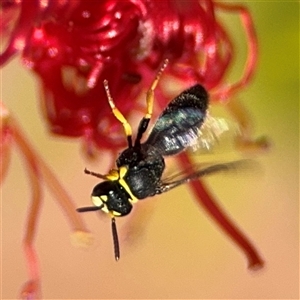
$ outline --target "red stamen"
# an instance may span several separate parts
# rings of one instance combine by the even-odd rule
[[[246,255],[248,260],[248,267],[253,270],[258,269],[263,267],[264,261],[260,256],[258,252],[249,240],[226,214],[216,202],[214,198],[210,193],[201,180],[196,180],[189,183],[193,192],[194,192],[196,200],[208,213],[213,219],[220,227]],[[185,169],[187,165],[191,165],[192,163],[188,155],[185,153],[178,157],[179,162]]]

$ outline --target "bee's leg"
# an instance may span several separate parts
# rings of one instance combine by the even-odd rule
[[[122,124],[124,128],[125,134],[126,134],[129,148],[133,147],[132,146],[132,130],[130,125],[126,119],[123,115],[118,109],[115,105],[115,104],[112,97],[111,96],[107,80],[104,80],[103,82],[105,90],[108,100],[110,106],[114,115]]]
[[[143,118],[140,122],[135,143],[135,145],[139,145],[143,134],[146,130],[147,128],[153,112],[154,92],[155,89],[160,79],[162,74],[166,67],[168,63],[168,59],[165,59],[164,62],[158,72],[152,84],[147,92],[146,98],[147,104],[147,112]]]

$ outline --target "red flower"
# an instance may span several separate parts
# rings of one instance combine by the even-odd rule
[[[42,101],[49,128],[55,134],[72,137],[83,137],[88,153],[93,154],[94,148],[111,150],[115,153],[126,143],[119,125],[111,113],[103,88],[103,80],[108,79],[111,93],[118,107],[127,118],[141,109],[136,100],[153,79],[156,71],[164,58],[168,58],[170,63],[165,73],[185,87],[197,81],[210,91],[212,101],[225,102],[248,83],[254,71],[257,57],[257,44],[251,16],[245,7],[219,3],[211,0],[165,1],[134,0],[124,1],[110,0],[96,1],[92,0],[52,1],[33,0],[13,1],[1,0],[3,18],[1,29],[3,34],[7,37],[7,45],[0,57],[0,65],[4,64],[17,53],[21,52],[24,65],[38,75],[41,81]],[[234,49],[228,33],[216,17],[217,11],[226,11],[238,14],[241,18],[248,42],[248,55],[244,71],[239,81],[229,85],[225,82],[226,73],[232,64]],[[198,202],[203,205],[224,230],[242,249],[247,255],[250,269],[262,266],[263,262],[249,241],[232,223],[215,203],[211,195],[200,181],[195,181],[191,185]],[[241,125],[243,134],[238,144],[252,148],[259,148],[267,145],[265,140],[252,141],[249,120],[242,107],[236,104],[227,106]],[[170,98],[165,96],[165,88],[160,84],[156,91],[156,100],[162,108]],[[190,163],[189,157],[185,154],[179,157],[180,164]]]
[[[138,108],[135,100],[144,87],[148,87],[156,70],[164,58],[169,58],[170,64],[166,72],[180,80],[186,87],[197,80],[213,93],[213,98],[219,100],[227,99],[234,92],[247,83],[253,72],[256,59],[256,41],[250,16],[245,8],[236,6],[228,6],[208,0],[199,1],[195,0],[185,1],[99,1],[49,1],[43,6],[43,1],[25,1],[3,5],[4,14],[19,9],[19,17],[10,36],[6,50],[2,53],[0,63],[3,64],[18,51],[22,51],[23,63],[41,78],[43,93],[43,104],[51,132],[68,136],[82,136],[87,141],[89,149],[94,142],[98,148],[109,148],[124,145],[122,139],[118,139],[114,133],[118,130],[107,106],[102,83],[105,78],[109,81],[111,92],[118,106],[126,116]],[[249,54],[245,72],[239,82],[226,87],[222,82],[228,67],[231,63],[234,49],[227,33],[215,17],[218,8],[240,13],[244,23],[249,43]],[[158,87],[158,100],[162,105],[166,105],[166,98],[162,96],[163,89]]]

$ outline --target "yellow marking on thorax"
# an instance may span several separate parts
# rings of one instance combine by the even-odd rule
[[[121,185],[126,191],[129,195],[131,199],[130,201],[134,203],[136,203],[138,200],[132,193],[128,185],[124,179],[123,179],[126,174],[128,170],[129,169],[125,166],[121,166],[119,169],[119,178],[118,180]]]
[[[119,179],[119,171],[115,169],[112,169],[112,171],[111,169],[107,175],[105,175],[107,179],[111,181],[115,181]]]
[[[118,181],[120,184],[126,191],[129,195],[131,199],[129,199],[131,203],[136,203],[138,200],[132,193],[128,185],[124,179],[125,176],[128,170],[128,167],[126,166],[121,166],[118,170],[114,169],[110,170],[108,174],[106,175],[105,175],[108,180],[113,181]]]

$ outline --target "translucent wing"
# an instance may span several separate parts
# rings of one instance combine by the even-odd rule
[[[184,184],[193,180],[199,179],[201,177],[218,173],[222,172],[226,172],[240,170],[246,170],[253,169],[254,163],[252,160],[242,159],[243,160],[238,160],[230,162],[224,163],[211,164],[205,163],[207,164],[194,165],[181,172],[164,179],[159,185],[157,189],[157,194],[163,193],[168,191],[180,185]]]
[[[234,148],[235,142],[237,138],[241,133],[240,129],[237,123],[228,119],[221,117],[212,117],[211,115],[207,114],[204,122],[198,132],[198,139],[190,148],[193,152],[206,153],[210,153],[227,152]]]
[[[156,122],[145,144],[151,145],[158,149],[163,156],[172,155],[179,153],[187,147],[192,146],[197,143],[199,133],[199,129],[205,118],[208,105],[208,95],[205,89],[200,85],[198,84],[186,90],[172,100],[162,113]]]

